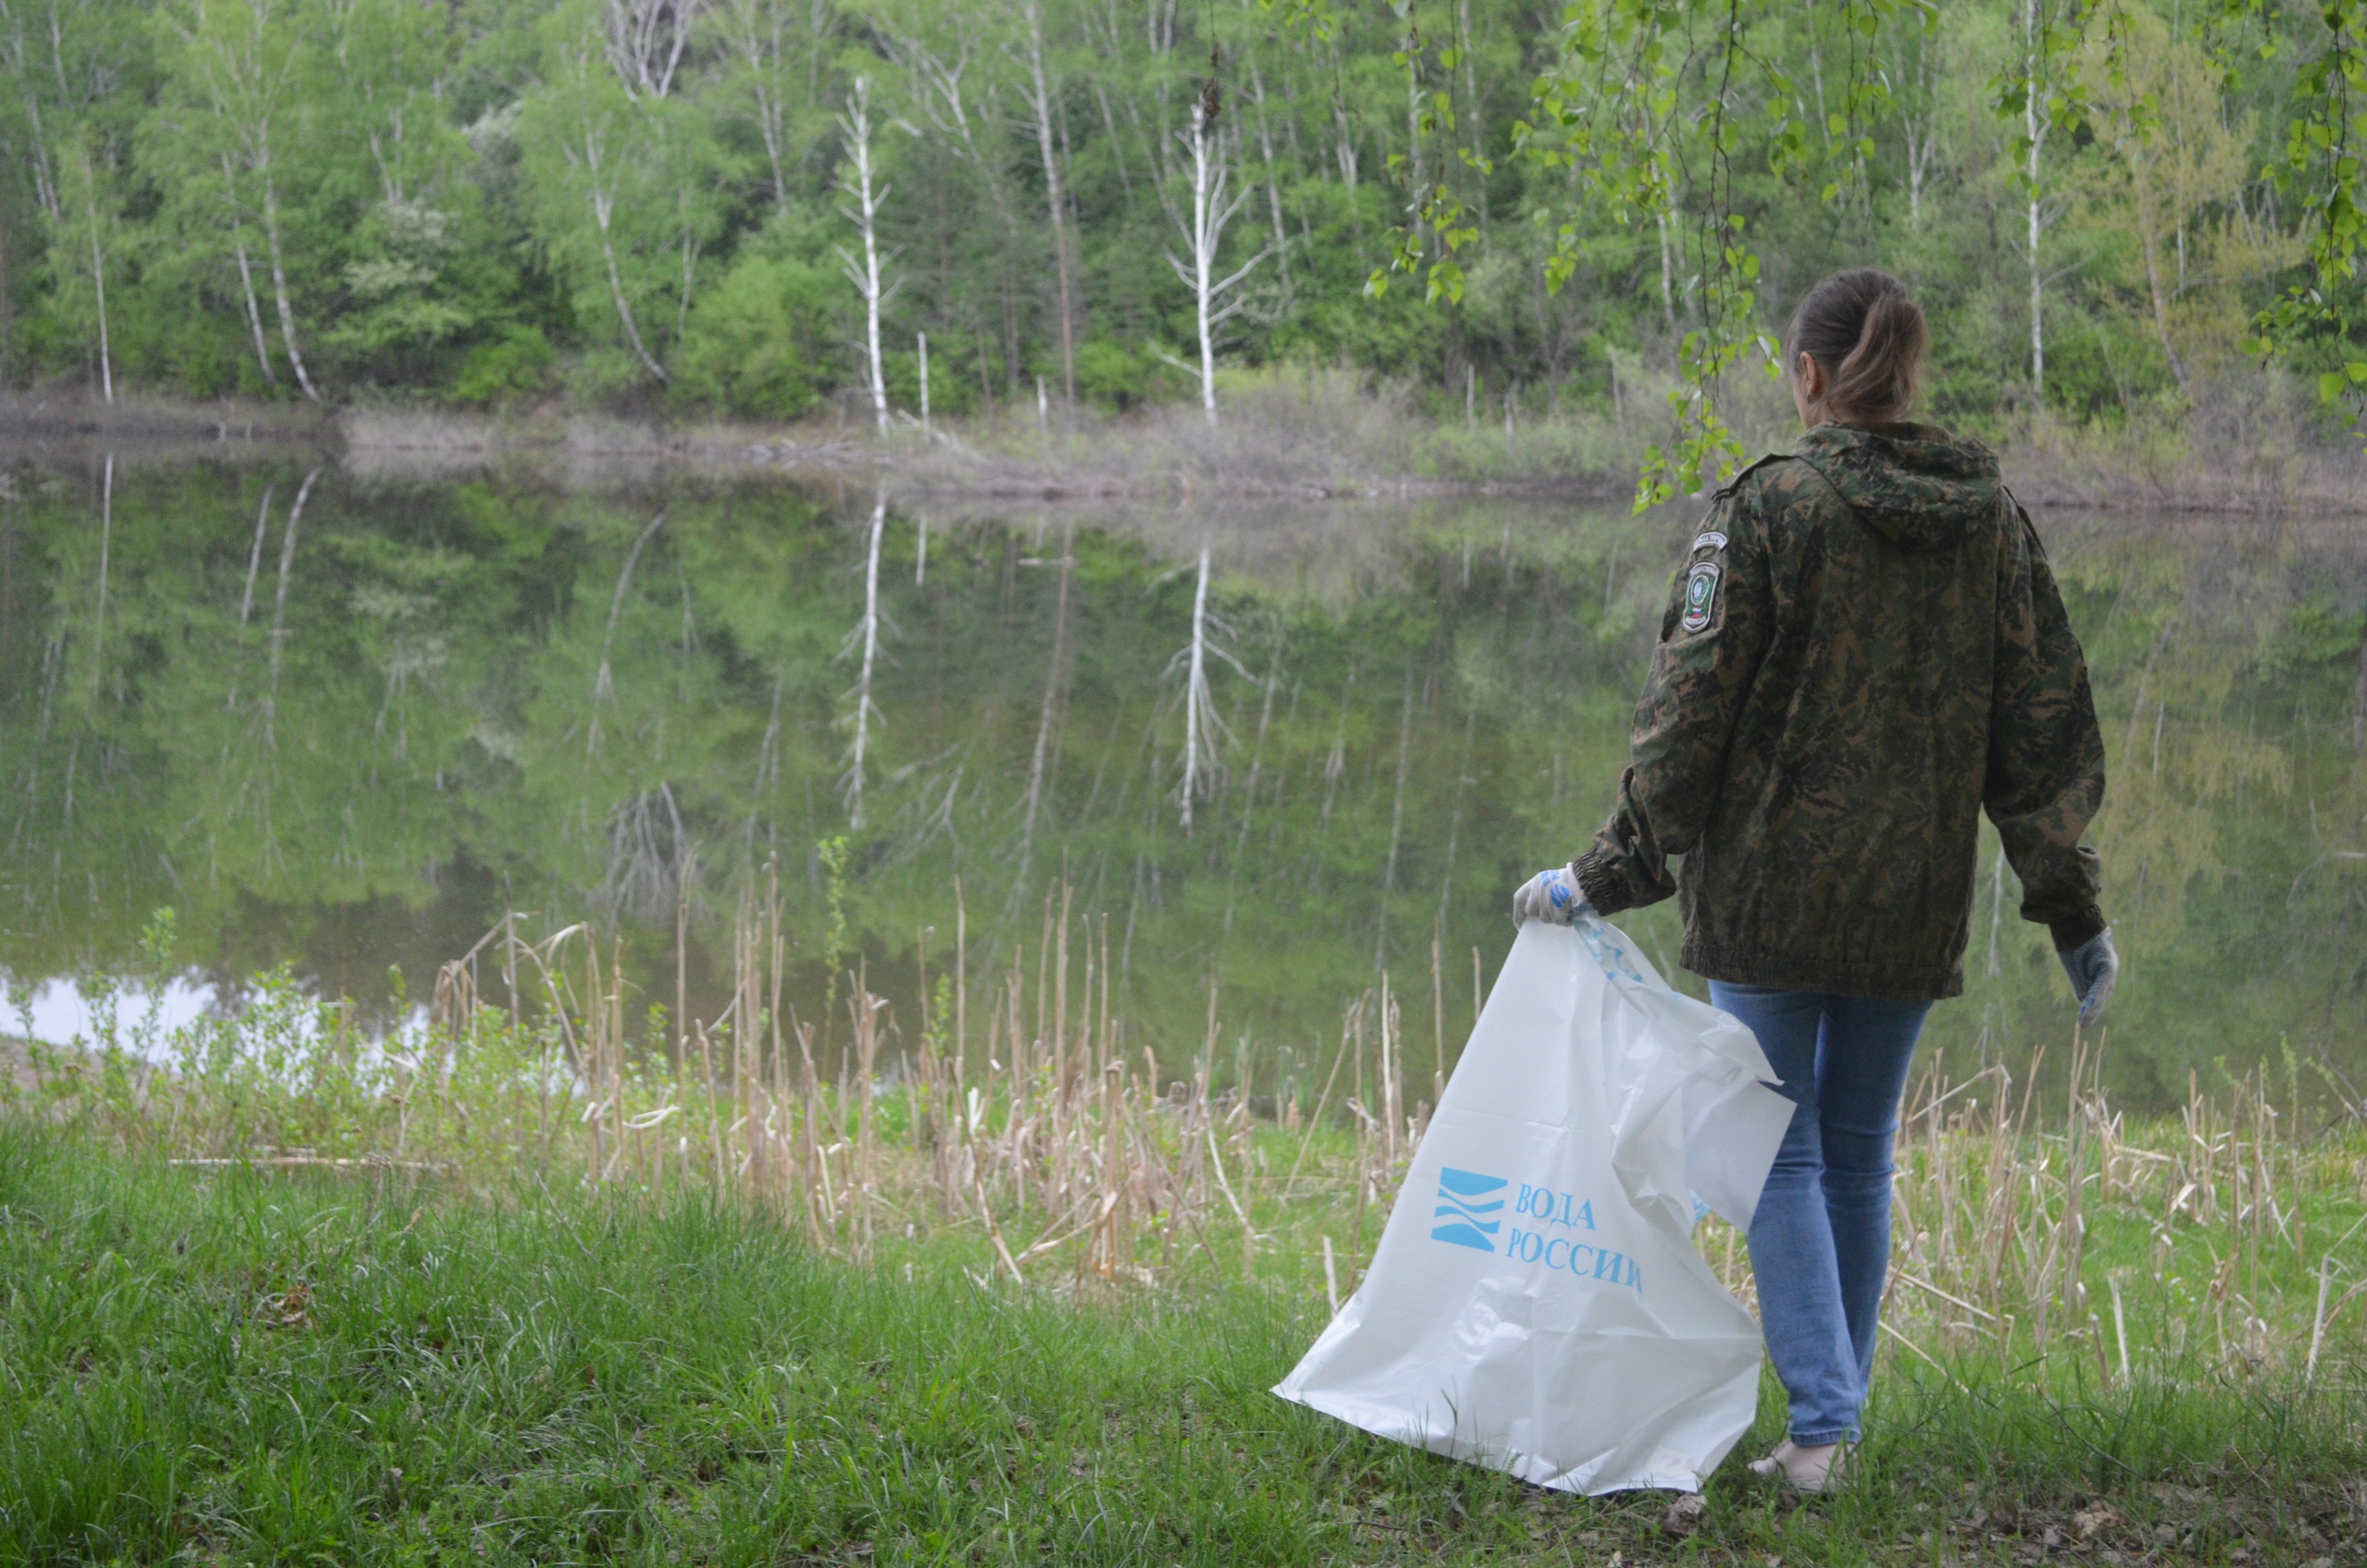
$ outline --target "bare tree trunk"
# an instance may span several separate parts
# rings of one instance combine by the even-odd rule
[[[1335,82],[1332,104],[1335,134],[1334,157],[1351,201],[1352,214],[1357,183],[1359,159],[1355,142],[1355,126],[1344,103],[1344,98]]]
[[[1216,92],[1213,81],[1193,105],[1189,132],[1180,137],[1191,154],[1192,206],[1186,237],[1193,257],[1188,264],[1170,254],[1171,264],[1194,294],[1199,354],[1198,376],[1205,419],[1212,425],[1218,421],[1213,374],[1215,330],[1241,308],[1242,300],[1220,303],[1267,254],[1262,250],[1234,273],[1220,279],[1214,275],[1224,229],[1249,198],[1246,190],[1227,200],[1228,177],[1220,138],[1212,134]]]
[[[112,378],[109,325],[104,286],[104,264],[100,244],[94,194],[85,196],[89,217],[92,272],[99,338],[99,359],[104,397],[106,404],[113,405],[115,398]]]
[[[778,97],[760,89],[757,95],[760,126],[768,158],[776,211],[786,209],[789,200],[784,162],[786,137],[782,106]]]
[[[28,82],[25,102],[31,137],[31,163],[37,202],[46,218],[55,226],[61,221],[61,204],[55,174],[51,164],[43,131],[37,95]],[[20,74],[25,70],[20,58],[18,65]]]
[[[249,255],[242,239],[234,238],[234,251],[239,270],[252,339],[262,372],[267,383],[277,386],[276,373],[269,359],[266,335],[254,289]]]
[[[2137,222],[2143,253],[2151,306],[2157,336],[2181,393],[2191,400],[2192,389],[2186,368],[2172,338],[2168,312],[2169,299],[2164,281],[2160,261],[2159,213],[2150,183],[2152,171],[2145,162],[2145,150],[2140,139],[2136,140],[2135,155],[2129,158],[2132,191],[2137,206]]]
[[[615,256],[611,236],[613,199],[600,185],[596,158],[589,164],[595,178],[590,199],[600,238],[607,276],[614,305],[630,345],[638,360],[660,384],[670,385],[670,376],[645,347],[622,287],[620,274]],[[594,151],[589,136],[586,140],[587,154]]]
[[[99,362],[104,398],[110,407],[115,401],[112,377],[108,316],[105,298],[104,278],[105,270],[95,201],[97,172],[86,145],[80,148],[84,169],[84,193],[99,341]]]
[[[2028,184],[2027,244],[2031,381],[2034,407],[2042,410],[2044,402],[2044,342],[2042,322],[2043,275],[2040,249],[2042,223],[2039,181],[2044,129],[2040,105],[2040,76],[2042,46],[2040,34],[2039,0],[2025,0],[2024,21],[2026,39],[2025,129],[2028,144],[2026,176]]]
[[[291,303],[287,286],[283,254],[278,230],[276,186],[269,164],[266,145],[260,170],[263,179],[264,200],[263,214],[277,313],[284,345],[290,360],[292,374],[308,399],[318,403],[320,397],[308,374],[297,343]]]
[[[1276,158],[1267,114],[1266,96],[1261,76],[1253,55],[1250,61],[1250,73],[1257,108],[1257,128],[1265,171],[1271,226],[1274,237],[1271,247],[1277,258],[1280,279],[1286,288],[1290,281],[1287,255],[1287,233],[1278,183],[1275,177]]]
[[[267,385],[277,386],[277,376],[269,358],[266,331],[262,319],[255,291],[250,257],[240,229],[232,162],[227,151],[220,159],[225,178],[226,202],[230,205],[234,251],[241,277],[243,296],[259,364]]]
[[[1660,268],[1660,292],[1665,326],[1673,334],[1675,329],[1674,306],[1673,255],[1669,233],[1669,221],[1666,210],[1656,211]]]
[[[1213,332],[1210,315],[1210,297],[1215,245],[1210,224],[1211,185],[1208,130],[1200,104],[1194,104],[1190,141],[1193,161],[1194,228],[1193,235],[1195,298],[1202,402],[1205,418],[1213,426],[1217,420],[1213,374]],[[1215,178],[1220,183],[1223,175],[1220,165]]]
[[[1071,411],[1075,402],[1073,281],[1065,198],[1053,141],[1053,109],[1045,64],[1045,48],[1039,0],[1023,0],[1034,114],[1040,157],[1045,173],[1057,272],[1064,392]]]
[[[890,416],[885,386],[879,317],[883,298],[880,258],[877,239],[877,215],[887,193],[885,187],[875,190],[868,105],[868,80],[859,77],[840,123],[855,167],[857,208],[848,214],[856,221],[862,237],[864,254],[860,268],[843,251],[840,251],[847,276],[862,295],[865,304],[869,385],[878,434],[885,437],[889,429]]]

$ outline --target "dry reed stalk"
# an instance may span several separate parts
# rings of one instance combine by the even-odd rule
[[[1433,1076],[1432,1094],[1429,1103],[1433,1108],[1441,1102],[1445,1079],[1443,1051],[1442,918],[1434,921],[1431,952],[1431,973],[1433,1001]]]
[[[702,1075],[701,1086],[707,1112],[709,1151],[713,1165],[715,1187],[719,1194],[725,1186],[722,1140],[715,1094],[716,1077],[712,1049],[705,1021],[695,1022],[694,1030],[700,1057]]]
[[[584,1179],[663,1200],[668,1182],[744,1195],[803,1230],[814,1246],[874,1256],[882,1212],[928,1224],[978,1222],[1000,1273],[1043,1280],[1046,1257],[1067,1251],[1054,1276],[1109,1283],[1161,1280],[1197,1253],[1230,1276],[1237,1225],[1240,1273],[1306,1276],[1314,1249],[1349,1236],[1349,1280],[1327,1271],[1329,1299],[1362,1276],[1368,1214],[1392,1200],[1427,1120],[1408,1113],[1402,999],[1390,974],[1343,1006],[1340,1036],[1309,1115],[1296,1068],[1272,1050],[1273,1115],[1252,1109],[1258,1073],[1247,1032],[1236,1030],[1230,1084],[1215,1082],[1223,989],[1211,974],[1201,1038],[1168,1090],[1153,1050],[1123,1042],[1106,914],[1098,926],[1065,881],[1049,892],[1033,998],[1021,949],[987,984],[984,1063],[965,1062],[966,922],[957,895],[952,1017],[940,1022],[929,1004],[930,930],[917,938],[925,1020],[917,1040],[900,1047],[889,1006],[868,989],[867,962],[842,976],[852,1028],[835,1087],[825,1080],[810,1028],[781,1006],[788,951],[776,865],[736,900],[731,1000],[714,1020],[682,1020],[700,1054],[686,1078],[665,1072],[671,1038],[627,1041],[621,942],[604,954],[583,925],[529,942],[514,912],[437,978],[432,1038],[395,1055],[382,1126],[403,1158],[462,1165],[501,1144],[461,1116],[505,1118],[519,1148],[584,1159]],[[1936,1054],[1904,1097],[1900,1121],[1892,1339],[1946,1370],[1975,1352],[2017,1369],[2066,1350],[2121,1382],[2173,1368],[2186,1345],[2247,1378],[2272,1365],[2314,1378],[2358,1290],[2337,1291],[2338,1255],[2303,1227],[2299,1204],[2358,1181],[2349,1158],[2312,1165],[2261,1072],[2207,1097],[2193,1080],[2178,1117],[2155,1128],[2125,1120],[2103,1087],[2103,1037],[2074,1036],[2061,1096],[1991,1064],[1958,1083]],[[2135,1220],[2153,1229],[2156,1263],[2106,1268],[2111,1321],[2088,1309],[2084,1266]],[[474,1061],[507,1039],[524,1053],[534,1092],[471,1086]],[[1755,1294],[1736,1230],[1711,1225],[1699,1237],[1721,1279],[1747,1302]],[[205,1139],[217,1120],[193,1082],[175,1095],[175,1134]],[[495,942],[510,994],[507,1012],[479,996],[474,962]],[[1443,1053],[1442,950],[1433,942],[1433,1087]],[[186,1151],[201,1158],[256,1152],[213,1144]],[[2198,1301],[2172,1295],[2172,1273],[2196,1283]],[[324,1049],[344,1052],[348,1036],[330,1027]],[[899,1112],[910,1136],[884,1135]]]

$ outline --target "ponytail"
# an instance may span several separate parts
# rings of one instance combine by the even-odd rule
[[[1787,334],[1786,369],[1797,375],[1797,356],[1807,352],[1824,371],[1827,380],[1821,408],[1832,415],[1856,423],[1890,423],[1903,418],[1918,396],[1928,343],[1928,326],[1922,312],[1894,276],[1870,267],[1834,274],[1814,286],[1801,301]]]

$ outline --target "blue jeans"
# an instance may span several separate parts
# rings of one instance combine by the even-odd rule
[[[1751,1028],[1796,1109],[1753,1218],[1748,1239],[1768,1354],[1790,1398],[1790,1438],[1805,1447],[1855,1439],[1871,1371],[1889,1259],[1893,1139],[1908,1067],[1930,1003],[1792,991],[1711,981],[1711,1002]]]

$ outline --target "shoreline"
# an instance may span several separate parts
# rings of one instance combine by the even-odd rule
[[[1025,419],[975,419],[926,428],[907,415],[886,436],[848,423],[668,423],[554,410],[518,414],[207,402],[135,394],[110,407],[80,395],[0,392],[0,461],[75,462],[111,454],[146,461],[278,461],[300,455],[334,462],[350,476],[399,484],[508,475],[570,489],[597,489],[669,473],[713,479],[887,485],[896,496],[936,503],[1162,504],[1182,508],[1220,500],[1313,505],[1463,499],[1625,504],[1647,442],[1595,415],[1574,415],[1509,433],[1418,418],[1382,396],[1339,393],[1313,376],[1301,387],[1249,387],[1230,422],[1208,427],[1193,410],[1160,406],[1116,417],[1087,410],[1065,432]],[[2328,447],[2298,419],[2221,421],[2203,410],[2174,429],[2115,430],[2030,425],[1998,446],[2008,486],[2034,509],[2259,517],[2305,510],[2345,516],[2367,515],[2367,460],[2350,442]],[[1781,449],[1789,440],[1778,420],[1751,418],[1743,428],[1751,450]]]

